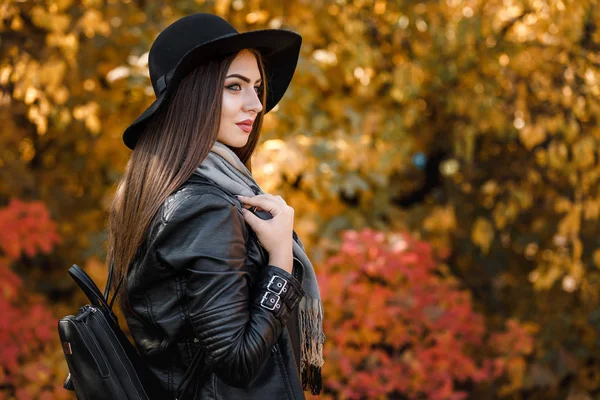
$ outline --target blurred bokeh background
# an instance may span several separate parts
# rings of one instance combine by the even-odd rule
[[[0,399],[74,399],[61,387],[67,372],[56,330],[57,318],[74,313],[86,300],[66,273],[73,262],[85,267],[102,288],[106,280],[105,251],[107,209],[130,152],[121,142],[122,131],[154,100],[147,73],[148,50],[157,33],[180,16],[199,11],[218,13],[239,29],[286,28],[303,34],[303,47],[296,75],[282,103],[265,118],[262,143],[254,159],[254,174],[265,190],[282,195],[296,210],[296,226],[317,268],[325,304],[326,356],[323,399],[600,399],[600,236],[600,167],[598,156],[600,101],[600,3],[596,0],[293,0],[0,0]]]

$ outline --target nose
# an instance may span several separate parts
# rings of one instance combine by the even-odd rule
[[[253,89],[248,91],[244,99],[244,111],[249,112],[253,112],[257,114],[261,112],[264,107],[260,101],[259,94]]]

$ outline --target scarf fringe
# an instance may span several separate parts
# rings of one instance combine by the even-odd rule
[[[323,310],[322,305],[319,299],[304,296],[300,301],[298,310],[299,326],[302,339],[301,348],[301,371],[302,385],[304,390],[309,387],[313,395],[319,394],[322,388],[322,383],[321,370],[324,363],[323,352],[323,346],[325,339],[322,328],[323,314]]]
[[[322,385],[321,368],[317,367],[311,365],[310,367],[305,369],[302,373],[302,382],[303,390],[306,391],[307,389],[307,383],[310,387],[310,390],[313,395],[319,395],[322,389]]]

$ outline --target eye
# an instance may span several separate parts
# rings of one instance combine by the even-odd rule
[[[241,90],[241,85],[237,83],[236,83],[234,84],[233,84],[226,86],[226,88],[232,90],[237,91]]]
[[[255,87],[255,91],[259,94],[262,93],[263,89],[264,89],[263,85],[262,85]]]

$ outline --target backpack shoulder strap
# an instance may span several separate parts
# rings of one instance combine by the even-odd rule
[[[75,264],[68,270],[69,275],[73,278],[78,285],[86,295],[90,301],[94,306],[106,308],[108,310],[110,309],[104,297],[96,285],[83,269]]]

